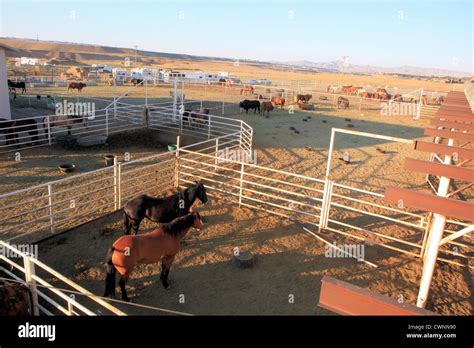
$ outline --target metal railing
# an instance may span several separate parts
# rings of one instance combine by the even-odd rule
[[[9,267],[9,269],[0,264],[0,270],[14,281],[17,281],[26,285],[31,290],[32,302],[32,315],[39,315],[41,314],[50,315],[60,314],[69,316],[82,315],[94,316],[101,314],[126,315],[125,313],[72,281],[34,257],[5,242],[0,240],[0,247],[6,252],[0,255],[0,260],[6,263]],[[72,296],[68,293],[59,289],[51,284],[54,280],[55,286],[59,282],[61,287],[65,287],[81,294],[81,296]],[[6,254],[14,254],[16,258],[21,258],[21,264],[13,261],[13,257],[7,257]],[[39,273],[46,274],[40,277]],[[89,308],[95,307],[95,311]],[[18,276],[19,272],[23,277]]]
[[[162,195],[175,188],[176,151],[118,163],[116,157],[114,165],[89,172],[80,174],[0,195],[0,239],[7,240],[31,239],[36,240],[74,227],[120,209],[126,201],[139,194],[146,193],[157,196]],[[196,134],[205,140],[181,148],[188,148],[205,153],[217,143],[220,149],[237,147],[241,146],[246,153],[250,153],[252,149],[252,129],[245,123],[239,120],[229,119],[217,116],[208,115],[214,124],[211,129],[211,139],[207,139],[209,133],[196,131]],[[157,122],[156,127],[163,127],[163,123]],[[127,117],[125,113],[117,116],[117,118]],[[174,133],[179,135],[179,129],[174,128]],[[181,134],[188,134],[184,128]]]

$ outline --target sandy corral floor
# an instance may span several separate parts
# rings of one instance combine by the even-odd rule
[[[139,266],[128,285],[134,302],[197,314],[331,314],[317,306],[321,278],[326,274],[400,300],[415,303],[421,272],[421,260],[369,244],[365,248],[365,259],[379,265],[377,269],[351,259],[325,257],[325,245],[303,231],[299,223],[246,208],[240,208],[214,197],[209,204],[201,208],[206,220],[206,227],[199,232],[193,231],[177,257],[170,274],[172,289],[166,292],[159,282],[159,265]],[[408,117],[383,117],[375,112],[362,112],[358,110],[336,111],[325,109],[312,112],[275,111],[269,118],[257,115],[234,114],[254,127],[254,140],[258,164],[322,179],[325,169],[331,128],[336,127],[389,135],[411,139],[423,138],[423,128],[429,124],[427,120],[413,120]],[[385,187],[392,185],[428,191],[423,174],[412,174],[403,169],[404,157],[428,159],[428,154],[416,153],[407,145],[343,135],[337,135],[331,178],[341,183],[382,193]],[[103,292],[104,260],[108,248],[123,232],[120,213],[115,213],[40,243],[40,259],[100,296]],[[441,314],[469,315],[473,313],[472,282],[472,270],[439,262],[433,281],[429,308]],[[257,263],[252,269],[234,269],[229,263],[234,247],[252,252],[256,257]],[[380,229],[394,236],[403,237],[408,233],[406,229],[392,224],[386,224]],[[364,224],[370,222],[368,218],[342,212],[336,217],[342,221],[354,221]],[[324,238],[339,243],[355,243],[333,233],[327,233]],[[126,306],[126,311],[136,314],[153,314],[153,312]],[[351,165],[337,159],[347,153],[351,156]],[[30,161],[33,177],[42,170],[42,165],[32,166]],[[25,174],[11,180],[11,188],[16,187]],[[143,225],[142,231],[150,231],[156,226],[149,222]],[[461,198],[471,200],[473,191],[465,191]],[[94,154],[96,166],[101,162],[103,153]],[[43,164],[41,157],[33,154],[31,159]],[[472,254],[472,239],[463,239],[469,246]],[[185,304],[179,302],[180,293],[185,295]],[[294,295],[294,303],[289,302],[289,295]]]

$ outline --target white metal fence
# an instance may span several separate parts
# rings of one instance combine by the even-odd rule
[[[125,313],[80,286],[37,259],[34,256],[21,251],[17,248],[0,240],[0,247],[3,251],[0,255],[0,260],[4,262],[0,264],[0,272],[9,277],[14,281],[27,285],[31,291],[33,308],[32,309],[33,315],[53,315],[60,314],[69,316],[80,315],[87,315],[91,316],[102,315],[126,315]],[[80,294],[80,296],[71,296],[71,291]],[[21,262],[14,262],[17,258]]]
[[[175,187],[175,179],[176,157],[175,152],[168,152],[131,161],[117,162],[112,166],[54,181],[0,195],[0,238],[4,240],[31,239],[36,240],[42,237],[69,229],[120,209],[125,202],[135,195],[146,192],[155,195],[162,195]],[[191,134],[206,139],[183,148],[206,152],[218,143],[221,149],[228,147],[240,147],[249,154],[252,149],[252,129],[243,121],[208,115],[211,124],[202,129],[179,129],[173,122],[174,128],[170,127],[169,131],[177,134]],[[173,116],[167,111],[162,113],[163,119],[153,121],[153,127],[160,130],[168,126],[168,120]],[[120,118],[128,117],[123,110],[115,117]],[[136,117],[129,122],[138,122]]]
[[[356,240],[380,246],[384,248],[422,258],[424,254],[428,227],[430,222],[430,214],[425,212],[412,212],[405,209],[397,209],[386,204],[383,194],[342,184],[328,179],[318,179],[261,166],[240,159],[232,159],[233,153],[220,152],[217,143],[213,151],[209,153],[196,152],[191,149],[180,149],[178,158],[179,182],[192,183],[196,177],[204,182],[210,196],[215,196],[237,204],[315,226],[322,230],[331,231]],[[440,250],[439,260],[462,266],[469,265],[469,253],[472,252],[471,237],[466,235],[465,239],[460,239],[445,244]],[[471,225],[467,222],[450,220],[444,232],[449,235]]]

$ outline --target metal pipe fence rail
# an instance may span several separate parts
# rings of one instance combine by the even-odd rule
[[[176,169],[178,165],[176,153],[180,148],[184,149],[188,148],[198,152],[214,151],[216,143],[219,149],[242,147],[244,153],[251,153],[252,145],[252,132],[250,127],[242,122],[232,119],[232,123],[228,124],[230,130],[235,132],[223,135],[214,129],[211,133],[213,138],[204,140],[185,147],[179,147],[177,151],[164,153],[125,162],[118,162],[116,157],[113,166],[104,168],[12,192],[0,195],[0,238],[4,240],[37,240],[55,233],[70,229],[118,210],[132,197],[142,193],[158,196],[167,194],[176,187]],[[199,133],[200,137],[207,138],[207,133]],[[217,117],[223,125],[225,118]],[[241,131],[235,128],[236,124],[242,127]]]
[[[13,120],[13,125],[0,122],[0,154],[30,148],[45,146],[50,146],[57,143],[57,137],[68,135],[69,125],[72,136],[79,137],[93,135],[102,135],[106,136],[135,129],[148,128],[178,134],[210,139],[231,133],[237,132],[245,128],[246,134],[252,133],[251,127],[239,120],[211,114],[199,114],[198,109],[208,108],[213,112],[224,113],[225,103],[200,100],[182,102],[183,108],[196,110],[193,112],[194,118],[182,116],[178,109],[173,107],[173,102],[163,102],[146,105],[138,105],[128,104],[120,106],[113,106],[95,111],[93,115],[86,115],[76,118],[74,123],[70,119],[62,120],[53,115],[38,116]],[[22,125],[23,120],[29,120],[36,123],[32,128],[30,124]],[[247,141],[249,136],[245,136]],[[36,131],[35,135],[32,131]]]
[[[126,315],[125,313],[102,299],[97,297],[90,292],[56,271],[37,259],[32,255],[21,251],[17,248],[3,241],[0,241],[0,247],[3,252],[0,255],[0,259],[3,263],[0,267],[0,271],[13,280],[27,285],[30,290],[32,295],[33,315],[47,315],[49,316],[59,314],[70,316],[81,315],[95,316],[99,314],[110,315]],[[82,296],[72,296],[68,293],[60,290],[51,284],[53,282],[58,282],[64,287],[80,293]],[[12,260],[20,257],[21,264]]]

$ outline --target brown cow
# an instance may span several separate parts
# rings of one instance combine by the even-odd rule
[[[80,93],[85,86],[86,88],[86,84],[82,82],[68,82],[68,86],[67,90],[76,89],[77,89]]]
[[[283,108],[285,103],[285,99],[277,96],[278,97],[273,97],[271,100],[272,103],[277,107],[279,106],[282,110]]]
[[[376,99],[385,100],[389,100],[391,97],[391,95],[387,93],[387,91],[386,90],[382,88],[378,88],[374,94],[374,98]]]
[[[342,86],[342,93],[347,94],[351,94],[352,85],[346,85]]]
[[[365,87],[357,86],[353,86],[355,87],[351,87],[350,90],[350,94],[355,95],[356,95],[359,90],[363,90],[364,88]]]
[[[393,97],[393,101],[399,102],[403,102],[403,99],[401,94],[397,94]]]
[[[253,95],[254,93],[254,87],[249,85],[243,85],[245,86],[241,89],[240,94],[243,95]]]
[[[266,111],[267,113],[267,117],[269,116],[270,112],[272,112],[274,109],[272,102],[270,102],[266,101],[261,103],[261,110],[264,115]]]

